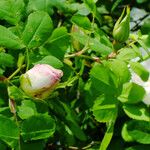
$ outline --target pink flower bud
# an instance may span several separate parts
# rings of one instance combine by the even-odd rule
[[[51,92],[59,81],[61,80],[59,79],[63,76],[63,72],[61,70],[53,68],[52,66],[45,64],[38,64],[33,67],[33,68],[29,70],[24,74],[20,77],[20,84],[22,89],[26,94],[35,98],[38,98],[43,99],[49,96]]]

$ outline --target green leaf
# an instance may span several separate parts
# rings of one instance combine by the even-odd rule
[[[129,82],[130,83],[127,83],[123,84],[123,87],[121,95],[118,97],[118,101],[119,100],[123,103],[137,103],[141,101],[143,100],[141,99],[143,99],[145,95],[145,91],[143,87],[137,84]]]
[[[84,0],[85,5],[86,5],[89,10],[93,15],[93,17],[97,17],[96,18],[101,25],[102,18],[98,12],[97,10],[96,3],[95,5],[96,1],[94,0]]]
[[[30,100],[25,100],[21,102],[21,106],[18,106],[18,112],[17,110],[18,116],[22,119],[26,119],[32,116],[37,114],[36,106],[35,103]]]
[[[95,1],[93,0],[84,0],[84,2],[91,12],[96,12],[96,8]]]
[[[59,27],[61,28],[56,28],[53,32],[51,36],[45,46],[49,54],[50,54],[56,57],[61,60],[63,60],[64,56],[64,54],[65,54],[70,43],[69,42],[70,38],[69,40],[69,37],[66,27]]]
[[[9,118],[13,116],[13,115],[10,111],[10,107],[1,107],[0,110],[0,114]]]
[[[36,140],[50,138],[48,137],[52,136],[55,131],[55,123],[53,119],[49,116],[48,115],[38,114],[40,115],[36,115],[29,118],[23,121],[22,126],[22,131],[21,135],[22,135],[24,141]]]
[[[63,67],[63,63],[58,59],[55,57],[51,55],[47,56],[46,56],[41,60],[33,64],[48,64],[54,67],[55,68],[62,68]]]
[[[15,49],[20,49],[24,48],[24,46],[22,42],[19,38],[20,37],[18,37],[5,27],[0,25],[0,46],[3,46],[4,48]]]
[[[19,129],[15,122],[8,118],[4,116],[0,115],[0,126],[1,124],[0,129],[0,139],[6,143],[11,147],[13,148],[19,143],[17,143],[19,139]]]
[[[77,9],[73,7],[73,5],[74,3],[71,4],[71,3],[65,0],[50,0],[51,3],[53,7],[56,7],[61,13],[65,14],[70,15],[76,12],[77,10]]]
[[[111,9],[111,11],[114,11],[115,9],[119,4],[119,3],[123,1],[124,0],[116,0],[113,5]]]
[[[128,68],[126,63],[123,61],[115,59],[116,60],[110,61],[108,62],[108,66],[113,73],[117,76],[117,79],[113,82],[116,82],[117,85],[119,85],[129,81],[131,74],[130,76],[130,72]]]
[[[135,105],[124,104],[126,105],[123,105],[123,109],[128,116],[133,119],[147,121],[149,122],[150,121],[150,117],[148,108],[144,106],[146,105],[142,104],[144,105],[141,104]]]
[[[91,28],[91,23],[89,19],[87,18],[89,17],[78,15],[74,15],[71,19],[72,22],[81,27],[87,30],[90,30]]]
[[[144,68],[145,67],[140,64],[141,63],[135,62],[130,62],[130,66],[133,71],[139,76],[140,76],[140,77],[143,81],[147,81],[149,77],[149,72]]]
[[[88,41],[90,43],[88,44],[90,48],[94,51],[99,53],[103,55],[107,55],[111,53],[112,51],[112,49],[108,46],[104,44],[103,44],[96,38],[91,38],[84,34],[84,35],[80,33],[73,33],[71,34],[73,37],[74,38],[82,44],[85,45],[86,45]]]
[[[93,94],[98,96],[101,94],[99,93],[104,93],[110,95],[115,94],[117,91],[116,85],[114,84],[114,81],[118,80],[117,79],[117,78],[114,74],[107,66],[104,62],[104,64],[95,63],[95,64],[91,70],[90,72],[90,76],[92,83],[92,88],[91,86],[92,93],[95,93]]]
[[[3,20],[3,19],[7,21],[9,23],[15,25],[20,21],[23,15],[24,7],[24,1],[22,0],[1,0],[0,3],[0,19]]]
[[[75,137],[82,141],[86,141],[86,136],[80,127],[78,123],[78,119],[77,116],[73,110],[66,104],[60,101],[57,101],[55,98],[53,101],[52,99],[49,103],[49,107],[53,110],[54,114],[58,116],[59,119],[67,125],[72,132]]]
[[[123,61],[128,61],[134,58],[138,57],[138,55],[133,49],[129,48],[124,48],[120,50],[118,56],[117,54],[117,59],[119,59]]]
[[[0,54],[0,66],[5,67],[13,67],[15,62],[14,61],[14,57],[12,55],[2,52]]]
[[[61,103],[64,108],[64,109],[66,112],[66,116],[65,117],[66,121],[65,121],[68,126],[75,136],[76,137],[82,141],[86,141],[86,136],[78,124],[77,117],[74,112],[75,111],[72,111],[70,107],[64,103]]]
[[[135,141],[142,144],[150,144],[150,122],[140,121],[133,120],[129,121],[127,124],[123,125],[125,126],[125,130],[128,135],[130,138],[130,140],[128,140],[128,136],[127,138],[125,134],[123,137],[123,139],[126,141]]]
[[[114,119],[114,117],[115,119],[117,115],[116,100],[114,98],[110,97],[107,97],[101,96],[99,97],[95,100],[95,101],[92,109],[93,113],[94,116],[97,121],[102,122],[108,122]]]
[[[8,90],[7,88],[9,97],[10,98],[16,101],[20,101],[24,99],[25,97],[26,99],[26,96],[23,92],[22,90],[15,86],[8,86]]]
[[[109,80],[110,82],[109,76],[108,72],[109,73],[108,69],[102,64],[96,63],[95,64],[91,70],[90,75],[97,79],[101,81],[107,85],[111,84],[110,83]]]
[[[46,12],[38,11],[37,11],[33,13],[28,16],[28,20],[22,35],[22,38],[25,44],[29,49],[31,48],[35,48],[40,46],[47,40],[51,33],[53,27],[51,18],[50,17]]]
[[[43,1],[39,0],[29,0],[27,7],[27,12],[28,14],[34,11],[38,11],[38,10],[47,12],[48,13],[51,15],[53,12],[51,1],[52,0],[41,0]]]

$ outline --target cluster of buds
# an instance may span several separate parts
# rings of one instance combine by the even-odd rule
[[[23,91],[28,95],[35,98],[40,99],[44,99],[48,97],[57,84],[60,80],[60,79],[63,75],[63,72],[61,70],[53,68],[52,66],[45,64],[36,64],[32,69],[28,70],[25,74],[21,75],[20,80],[20,85]]]

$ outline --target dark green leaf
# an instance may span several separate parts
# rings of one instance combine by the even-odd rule
[[[63,67],[63,63],[58,59],[55,57],[51,55],[47,56],[46,56],[41,60],[33,64],[48,64],[54,67],[55,68],[62,68]]]
[[[48,115],[38,114],[40,115],[33,116],[23,121],[22,126],[22,132],[21,134],[24,140],[25,141],[36,140],[50,138],[48,137],[52,136],[55,131],[55,123],[53,119],[49,116]]]
[[[48,39],[48,44],[47,42],[45,47],[47,48],[48,53],[56,57],[61,60],[63,60],[64,56],[64,54],[65,54],[70,43],[69,42],[69,37],[66,27],[59,27],[61,28],[56,28],[53,32],[49,40]]]
[[[24,1],[22,0],[1,0],[0,3],[0,17],[1,21],[3,19],[7,21],[11,24],[15,25],[19,22],[23,15],[24,7]]]
[[[53,12],[51,1],[52,0],[41,0],[43,1],[39,0],[29,0],[27,8],[27,12],[30,13],[34,11],[38,11],[39,10],[47,12],[50,14],[54,13]]]
[[[13,67],[14,65],[14,57],[12,55],[5,53],[1,52],[0,55],[0,66],[5,67]]]
[[[19,49],[24,48],[24,46],[22,42],[18,37],[5,27],[0,25],[0,46],[3,46],[5,48],[15,49]]]
[[[51,18],[50,17],[46,12],[38,11],[37,11],[33,13],[28,16],[28,20],[26,25],[25,28],[25,29],[22,35],[22,38],[24,42],[28,48],[35,48],[40,46],[47,40],[51,33],[53,27]]]
[[[33,149],[39,150],[43,150],[45,146],[45,141],[41,140],[36,140],[38,141],[26,142],[21,142],[21,150],[35,150]]]
[[[19,129],[16,124],[15,122],[8,118],[4,116],[0,115],[0,126],[1,124],[0,129],[0,139],[6,143],[13,148],[18,144],[19,136]]]

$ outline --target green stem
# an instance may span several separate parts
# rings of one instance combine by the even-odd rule
[[[29,50],[30,49],[26,48],[26,65],[27,63],[26,67],[26,71],[28,71],[30,62],[29,55]]]
[[[8,80],[12,79],[15,75],[19,73],[22,68],[26,66],[24,65],[23,65],[20,67],[8,77]]]

